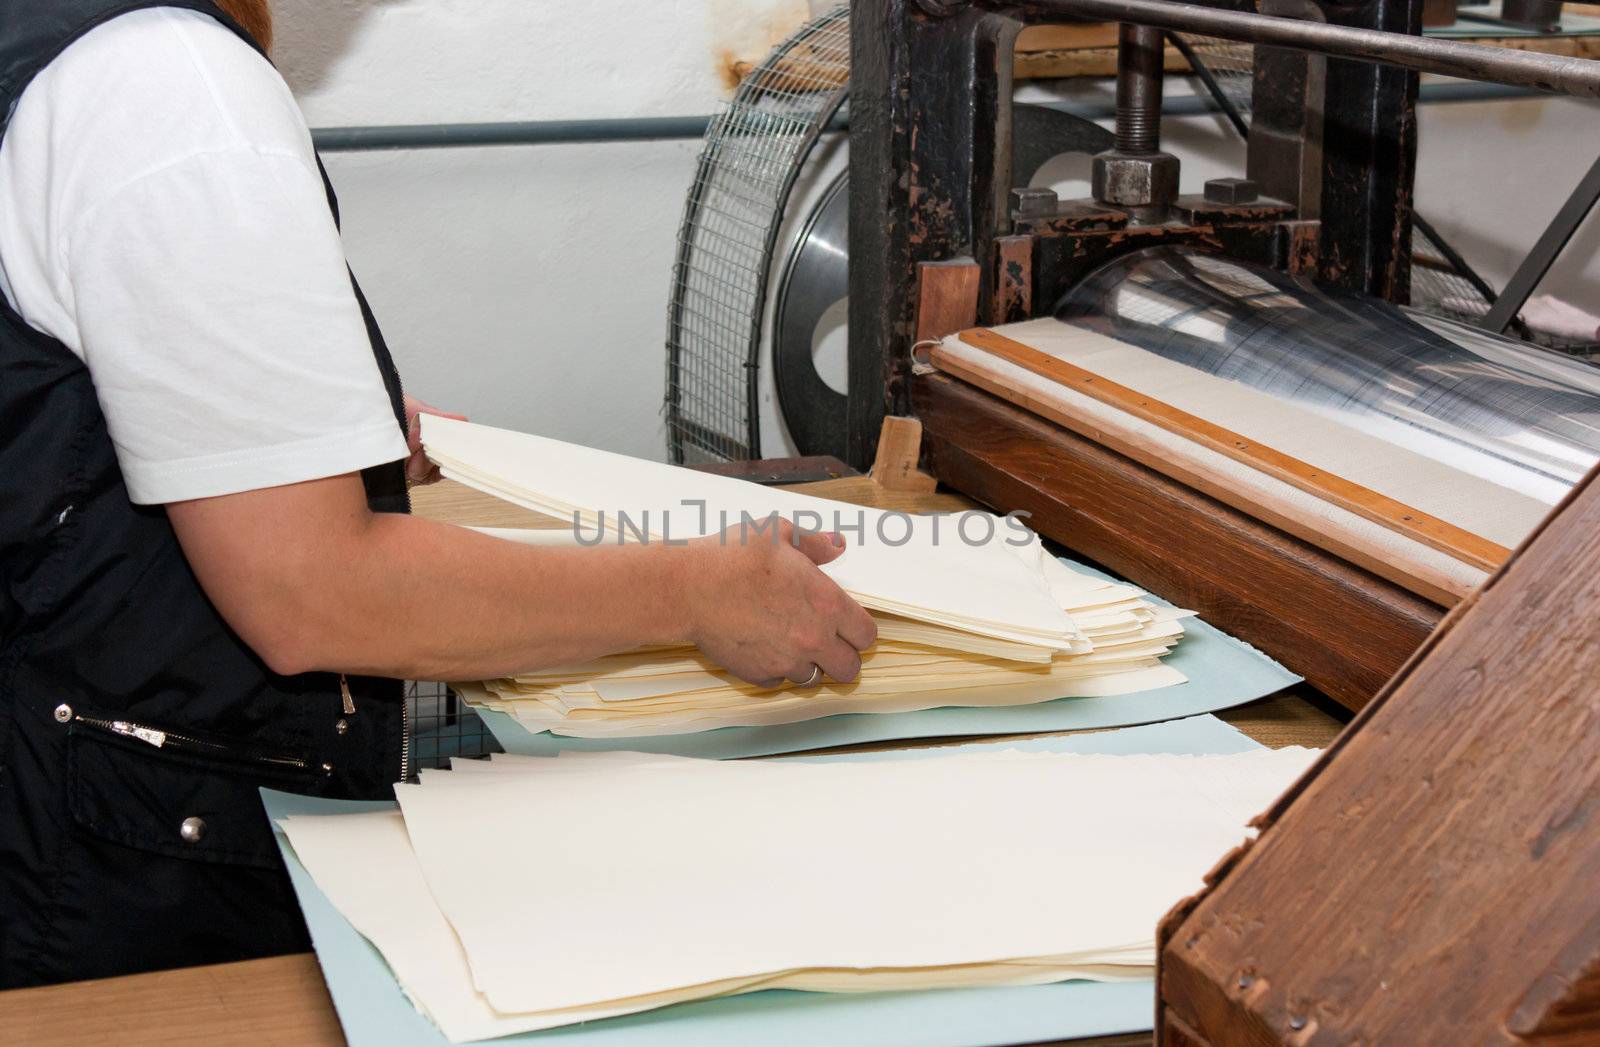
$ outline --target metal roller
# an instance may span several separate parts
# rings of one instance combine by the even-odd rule
[[[1158,247],[1122,256],[1094,273],[1061,299],[1054,316],[1063,322],[1096,331],[1203,372],[1250,386],[1466,472],[1553,505],[1600,459],[1600,368],[1463,324],[1322,286],[1276,271],[1179,247]]]

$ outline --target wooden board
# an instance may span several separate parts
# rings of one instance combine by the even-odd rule
[[[1174,457],[1170,449],[1131,431],[1115,430],[1044,395],[1037,390],[992,369],[973,366],[968,360],[935,346],[928,359],[941,371],[1053,422],[1308,543],[1374,573],[1442,607],[1449,608],[1474,588],[1460,579],[1429,568],[1393,549],[1371,542],[1363,542],[1329,526],[1327,518],[1261,490],[1238,483],[1199,462]]]
[[[733,477],[765,485],[791,484],[862,475],[857,471],[832,455],[808,456],[771,459],[739,460],[724,462],[701,463],[685,467],[701,473]]]
[[[1493,570],[1510,554],[1507,548],[1348,479],[1295,458],[1266,445],[987,328],[973,328],[960,333],[961,340],[1036,374],[1192,441],[1482,570]],[[944,368],[952,364],[934,350],[934,362]]]
[[[191,968],[0,993],[0,1029],[5,1043],[28,1047],[83,1047],[88,1044],[132,1047],[332,1047],[345,1042],[318,964],[310,953]]]
[[[971,259],[956,259],[951,261],[918,263],[918,297],[915,335],[918,342],[942,338],[976,324],[981,270]]]
[[[1210,890],[1174,911],[1163,924],[1159,980],[1159,1043],[1190,1045],[1349,1043],[1384,1044],[1600,1044],[1600,648],[1600,473],[1597,469],[1484,587],[1464,601],[1334,747],[1266,816],[1261,837],[1214,870]]]
[[[1033,528],[1173,602],[1195,609],[1210,622],[1267,652],[1348,708],[1361,708],[1404,662],[1445,614],[1441,607],[1117,453],[945,375],[924,374],[912,378],[912,404],[924,426],[926,463],[938,479],[1001,511],[1026,510]]]

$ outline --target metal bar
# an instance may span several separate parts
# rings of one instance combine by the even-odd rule
[[[336,127],[315,129],[312,133],[315,147],[322,152],[395,150],[464,147],[701,139],[716,116],[690,115],[684,116],[440,124]],[[826,126],[827,131],[847,131],[847,121],[837,117]]]
[[[314,132],[314,142],[321,151],[345,151],[460,146],[697,138],[704,136],[710,116],[684,116],[603,120],[564,120],[325,128]]]
[[[1412,219],[1414,226],[1424,234],[1439,250],[1445,260],[1457,274],[1468,281],[1484,298],[1486,302],[1493,302],[1496,296],[1493,289],[1459,252],[1455,250],[1421,214],[1413,210]]]
[[[1482,321],[1481,327],[1502,334],[1520,311],[1533,291],[1600,198],[1600,156],[1577,185],[1513,275]]]
[[[1020,6],[1023,11],[1074,20],[1084,18],[1137,23],[1157,28],[1213,36],[1241,42],[1282,46],[1366,62],[1392,65],[1420,72],[1533,87],[1553,93],[1600,99],[1600,61],[1533,53],[1506,48],[1326,24],[1313,21],[1253,14],[1161,0],[1028,0]]]
[[[1175,32],[1166,32],[1165,36],[1181,54],[1217,104],[1220,111],[1225,115],[1241,138],[1249,140],[1249,126],[1238,109],[1226,93],[1207,64],[1203,61],[1184,36]]]
[[[1160,124],[1164,73],[1162,35],[1160,30],[1125,23],[1119,26],[1118,69],[1116,88],[1116,129],[1115,150],[1132,155],[1154,154],[1160,147]]]

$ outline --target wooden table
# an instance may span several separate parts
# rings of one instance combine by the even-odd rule
[[[345,1042],[314,955],[298,954],[261,960],[193,968],[0,993],[0,1041],[27,1047],[78,1047],[90,1044],[115,1044],[119,1047],[276,1047],[337,1047]],[[1296,744],[1323,748],[1338,732],[1342,723],[1320,707],[1314,695],[1290,691],[1218,715],[1264,745],[1276,748]],[[549,526],[561,524],[447,481],[412,492],[416,514],[466,525],[510,527]],[[866,477],[850,477],[797,486],[808,493],[880,508],[908,511],[958,511],[972,504],[952,494],[917,495],[883,490]],[[1115,1047],[1149,1041],[1146,1035],[1073,1041],[1074,1047]]]

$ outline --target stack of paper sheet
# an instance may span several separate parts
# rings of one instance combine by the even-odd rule
[[[685,733],[731,726],[771,725],[848,712],[901,712],[947,705],[1010,705],[1148,690],[1183,682],[1184,676],[1159,661],[1182,636],[1181,613],[1147,603],[1139,590],[1074,571],[1053,558],[1023,524],[976,512],[954,519],[883,512],[450,419],[427,416],[422,423],[425,448],[446,476],[536,511],[572,521],[571,540],[684,540],[776,514],[811,530],[843,530],[847,551],[822,569],[875,615],[880,643],[866,654],[858,681],[803,690],[763,690],[736,679],[688,647],[653,647],[568,666],[459,687],[468,701],[510,714],[529,730],[581,737],[618,737]]]
[[[424,774],[421,785],[396,787],[402,812],[287,818],[281,824],[299,859],[340,912],[378,948],[417,1007],[457,1043],[638,1011],[682,1001],[769,988],[848,992],[1149,977],[1157,922],[1168,907],[1200,887],[1204,872],[1248,835],[1247,825],[1316,755],[1300,748],[1219,756],[1101,756],[991,749],[928,758],[861,762],[718,762],[626,753],[500,758]]]

